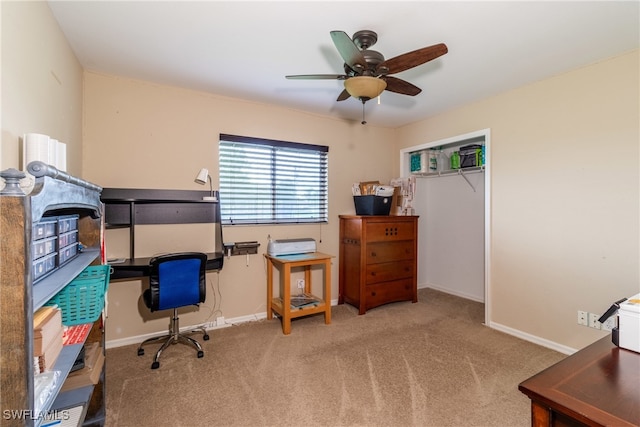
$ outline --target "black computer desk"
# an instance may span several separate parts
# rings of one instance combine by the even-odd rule
[[[215,251],[208,254],[206,269],[210,271],[222,269],[224,258],[224,246],[222,232],[219,199],[219,192],[213,191],[214,200],[203,200],[204,197],[211,196],[212,192],[206,191],[176,190],[146,189],[102,188],[101,199],[105,207],[105,224],[107,229],[128,228],[130,240],[129,245],[129,255],[135,255],[135,231],[136,225],[147,224],[182,224],[209,223],[215,226]],[[113,269],[110,276],[111,280],[143,277],[149,275],[149,262],[152,257],[134,257],[109,263]]]
[[[152,257],[148,257],[144,258],[139,258],[120,260],[112,263],[108,262],[112,269],[110,276],[110,280],[125,279],[132,279],[149,276],[150,270],[149,264]],[[220,253],[207,253],[208,257],[206,265],[206,270],[209,271],[221,270],[223,265],[224,254]]]

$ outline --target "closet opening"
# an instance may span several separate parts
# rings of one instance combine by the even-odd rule
[[[469,133],[402,149],[400,153],[400,169],[402,177],[414,176],[416,181],[413,207],[418,218],[418,288],[430,288],[461,297],[484,303],[485,325],[490,323],[490,241],[490,180],[491,176],[490,145],[490,129]]]

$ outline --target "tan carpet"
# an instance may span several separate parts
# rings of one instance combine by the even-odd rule
[[[291,336],[283,336],[279,320],[252,322],[210,332],[211,340],[203,341],[200,334],[195,336],[204,346],[205,357],[197,360],[195,350],[182,345],[175,345],[164,351],[159,370],[150,370],[156,345],[147,346],[145,355],[138,358],[135,345],[107,350],[107,427],[146,426],[530,426],[530,401],[516,388],[520,382],[562,359],[564,355],[482,326],[484,308],[482,304],[428,289],[421,289],[418,303],[402,302],[385,305],[359,316],[355,308],[346,304],[332,308],[332,325],[325,325],[322,315],[293,320]]]

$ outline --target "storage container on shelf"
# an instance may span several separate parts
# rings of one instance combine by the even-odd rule
[[[429,172],[429,158],[428,153],[425,149],[420,151],[414,152],[410,154],[410,173],[425,173]]]
[[[389,215],[392,202],[392,197],[366,195],[364,196],[353,196],[355,205],[356,215]]]
[[[438,161],[437,156],[437,152],[432,149],[430,150],[429,151],[429,173],[436,173],[438,170],[438,164],[437,166]]]
[[[437,171],[439,172],[443,172],[449,170],[450,170],[450,163],[449,158],[443,150],[442,149],[437,152]]]
[[[459,151],[460,159],[460,168],[476,167],[481,165],[481,161],[482,145],[478,144],[473,144],[461,147]]]

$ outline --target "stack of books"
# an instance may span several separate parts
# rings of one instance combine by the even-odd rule
[[[52,369],[63,347],[63,339],[64,329],[61,312],[57,307],[48,306],[38,309],[34,315],[34,342],[33,346],[34,354],[34,368],[36,374],[47,371]]]
[[[302,293],[304,294],[292,295],[290,301],[291,308],[297,308],[297,309],[305,307],[318,305],[321,302],[320,299],[311,294],[307,293]]]

